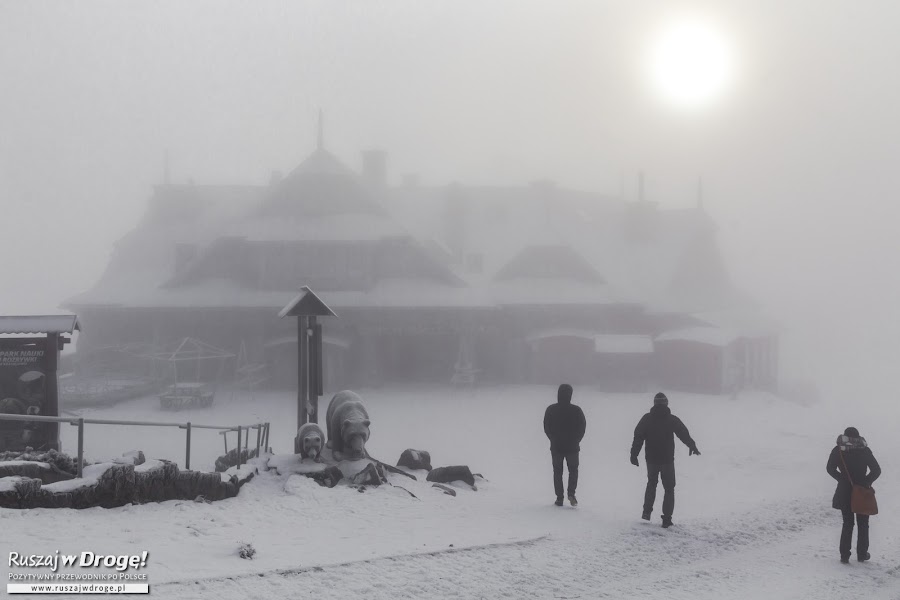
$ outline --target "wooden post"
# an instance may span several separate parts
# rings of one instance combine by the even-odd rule
[[[190,471],[190,464],[191,442],[191,422],[186,423],[186,452],[185,469]]]
[[[242,426],[237,426],[237,467],[239,471],[242,463],[241,458],[241,446],[242,430]]]
[[[58,368],[60,348],[60,335],[55,333],[51,333],[46,336],[45,349],[46,370],[45,377],[45,395],[40,414],[47,416],[59,416],[58,393]],[[59,450],[60,446],[60,430],[59,423],[43,423],[39,429],[43,435],[49,448]]]
[[[227,441],[227,431],[226,431],[224,432],[223,433],[223,439],[225,450],[225,454],[227,459],[228,450]]]
[[[317,353],[316,370],[316,393],[319,398],[324,394],[324,365],[322,327],[322,324],[316,324],[315,331]]]
[[[306,407],[308,390],[307,377],[307,348],[306,317],[300,315],[297,319],[298,333],[298,390],[297,413],[297,428],[308,422],[308,416]]]
[[[307,368],[308,402],[310,407],[309,422],[318,423],[318,370],[319,356],[318,339],[315,334],[317,326],[317,318],[314,316],[309,316],[307,323],[307,335],[308,353]],[[313,335],[308,335],[311,330]]]
[[[256,447],[257,453],[257,457],[261,456],[260,455],[261,438],[262,432],[262,426],[263,425],[260,424],[256,425],[257,432]]]
[[[77,452],[78,456],[77,473],[78,478],[82,478],[83,474],[83,456],[84,434],[84,418],[78,418],[78,431]]]

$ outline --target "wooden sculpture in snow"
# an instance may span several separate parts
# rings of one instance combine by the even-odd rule
[[[304,459],[308,458],[312,459],[316,462],[324,462],[321,455],[325,442],[325,436],[321,428],[315,423],[304,423],[298,430],[295,445],[295,451]]]
[[[367,412],[360,396],[353,391],[345,390],[334,395],[329,404],[326,415],[326,423],[328,436],[327,447],[331,449],[334,460],[339,461],[346,459],[359,459],[367,457],[365,445],[369,438],[370,432],[369,428],[370,422]]]

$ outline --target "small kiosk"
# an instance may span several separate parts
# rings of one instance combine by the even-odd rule
[[[26,415],[59,416],[58,379],[58,369],[60,352],[71,340],[70,336],[81,329],[76,315],[45,315],[41,316],[0,316],[0,413]],[[59,449],[59,424],[0,420],[0,451],[19,450],[29,447],[39,450]]]

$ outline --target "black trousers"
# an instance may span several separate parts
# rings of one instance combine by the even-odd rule
[[[843,524],[840,542],[840,553],[842,558],[849,558],[851,554],[851,548],[854,525],[854,516],[858,527],[857,540],[857,556],[864,555],[868,552],[869,542],[869,515],[854,514],[848,509],[842,509]]]
[[[645,494],[643,511],[647,513],[651,513],[655,502],[658,482],[661,476],[664,490],[664,497],[662,507],[662,516],[671,518],[674,507],[674,490],[676,483],[674,463],[665,464],[663,465],[647,463],[647,470],[648,480]]]
[[[578,481],[579,451],[567,452],[559,452],[551,449],[553,469],[554,487],[557,498],[563,498],[563,461],[565,460],[568,470],[568,481],[567,492],[570,496],[575,494]]]

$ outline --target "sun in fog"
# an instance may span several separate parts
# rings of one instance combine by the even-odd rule
[[[649,55],[649,76],[654,89],[668,102],[682,108],[698,108],[708,105],[722,95],[728,88],[734,76],[734,60],[732,47],[726,35],[711,23],[700,19],[684,19],[665,24],[652,40]]]

